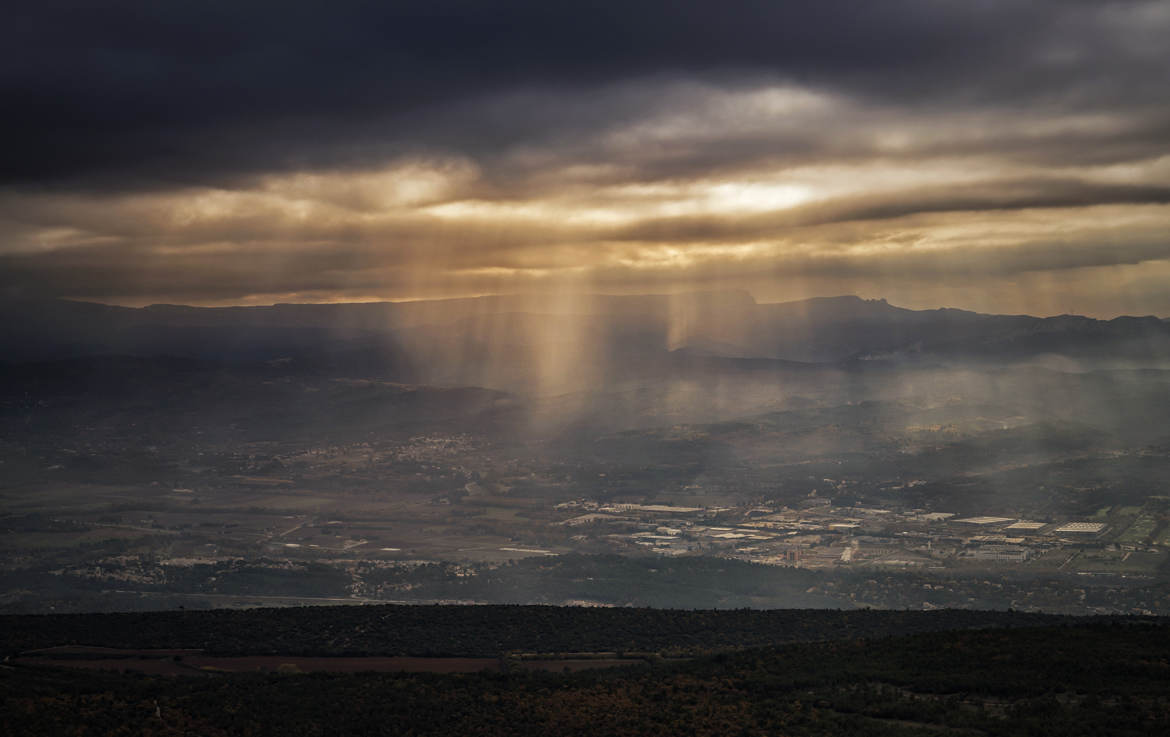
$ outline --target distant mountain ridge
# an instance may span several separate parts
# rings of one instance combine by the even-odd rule
[[[1170,364],[1170,321],[1150,316],[1104,320],[1070,315],[1042,318],[1023,315],[990,315],[955,309],[912,310],[857,296],[827,297],[780,303],[758,303],[744,290],[670,295],[519,295],[411,302],[308,304],[213,308],[166,305],[132,308],[63,300],[0,302],[0,350],[10,363],[100,355],[165,356],[246,363],[278,360],[334,374],[372,376],[400,381],[511,387],[539,382],[572,385],[602,382],[626,375],[653,373],[682,362],[690,366],[700,359],[774,359],[790,362],[843,364],[862,361],[962,361],[1013,362],[1060,359],[1090,365],[1130,362],[1141,366]]]

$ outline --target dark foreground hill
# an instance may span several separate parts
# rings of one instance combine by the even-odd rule
[[[353,734],[418,735],[1163,735],[1170,729],[1170,630],[1162,620],[1105,619],[1053,621],[1009,613],[807,612],[680,612],[637,610],[604,613],[566,608],[416,609],[414,625],[429,619],[433,628],[400,629],[423,642],[437,633],[465,632],[462,649],[502,636],[533,646],[555,631],[558,644],[595,644],[633,634],[639,644],[686,641],[701,633],[724,651],[680,661],[649,660],[641,665],[568,674],[509,667],[492,673],[207,673],[200,677],[176,677],[10,665],[0,668],[0,707],[7,734],[298,735]],[[152,616],[184,638],[197,630],[183,622],[191,616],[216,630],[266,637],[254,624],[270,619],[278,630],[311,610],[213,614],[90,618],[90,641],[155,644],[160,630],[149,625]],[[326,614],[408,625],[407,611],[376,606],[365,612],[316,609],[303,624],[308,641],[324,642],[337,628],[318,630]],[[86,617],[7,618],[8,645],[35,632],[76,637]],[[726,650],[737,636],[755,648]],[[760,632],[771,632],[776,644],[761,647]],[[358,641],[369,629],[351,629]]]
[[[907,611],[781,609],[777,610],[735,610],[476,605],[470,606],[377,605],[102,614],[18,615],[0,616],[0,652],[7,655],[60,645],[78,645],[117,648],[199,649],[222,655],[286,654],[319,655],[498,656],[517,651],[555,652],[626,651],[690,654],[784,643],[900,635],[931,631],[994,627],[1033,627],[1086,620],[1054,615],[971,610]]]

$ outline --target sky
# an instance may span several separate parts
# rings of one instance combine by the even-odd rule
[[[761,303],[850,293],[916,308],[948,306],[1005,314],[1170,315],[1170,3],[1063,0],[873,0],[564,3],[529,0],[157,2],[39,2],[9,8],[0,35],[0,297],[63,297],[132,305],[162,302],[213,305],[427,298],[502,293],[655,293],[747,288]]]

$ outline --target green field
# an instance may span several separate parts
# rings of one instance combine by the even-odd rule
[[[1100,573],[1146,575],[1155,575],[1167,557],[1163,552],[1120,552],[1102,551],[1100,552],[1086,552],[1079,556],[1074,563],[1076,570],[1088,573]]]
[[[1146,514],[1142,514],[1117,538],[1117,542],[1124,544],[1144,544],[1157,527],[1157,521],[1152,515]]]
[[[1156,537],[1154,541],[1156,545],[1167,547],[1170,547],[1170,525],[1163,527]]]

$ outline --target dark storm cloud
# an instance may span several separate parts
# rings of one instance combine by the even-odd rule
[[[1165,97],[1170,8],[1165,2],[909,0],[563,3],[530,0],[402,2],[50,2],[11,11],[0,26],[0,135],[0,294],[216,303],[452,295],[550,288],[676,289],[690,285],[807,284],[807,293],[931,294],[944,282],[996,294],[995,308],[1008,305],[1019,274],[1031,285],[1077,281],[1079,299],[1107,313],[1111,293],[1130,288],[1125,310],[1154,294],[1155,276],[1170,271],[1170,104]]]
[[[258,171],[366,164],[409,148],[437,145],[470,152],[515,142],[532,132],[524,110],[482,121],[427,118],[433,112],[518,89],[585,90],[637,77],[706,75],[727,85],[744,75],[763,74],[882,101],[935,106],[1047,101],[1070,105],[1113,105],[1147,99],[1165,55],[1135,39],[1121,4],[1069,2],[939,2],[935,0],[796,2],[627,2],[598,5],[509,0],[396,3],[343,1],[315,4],[293,2],[31,3],[8,15],[0,36],[0,95],[6,111],[0,126],[6,142],[0,168],[7,183],[96,180],[98,186],[217,180]],[[605,126],[605,108],[588,115],[594,127]],[[554,114],[540,122],[546,132],[557,123]],[[561,120],[568,129],[582,122]]]
[[[1071,180],[1044,180],[997,181],[990,184],[944,187],[843,198],[822,203],[790,208],[781,212],[747,217],[708,216],[704,217],[682,217],[647,220],[611,235],[613,239],[668,242],[744,240],[772,236],[788,228],[860,221],[885,220],[927,213],[953,213],[1027,209],[1072,208],[1112,204],[1170,204],[1170,186],[1147,186],[1122,184],[1104,185]]]
[[[816,228],[799,231],[794,241],[805,247],[793,248],[781,242],[773,247],[738,251],[734,245],[700,251],[680,262],[656,261],[656,243],[676,243],[677,233],[627,252],[611,241],[605,249],[584,234],[567,231],[554,234],[570,241],[550,246],[549,233],[502,235],[470,227],[453,238],[450,232],[437,235],[421,223],[391,226],[415,228],[408,246],[388,247],[371,244],[347,234],[305,245],[289,239],[237,242],[221,248],[188,247],[160,253],[157,239],[145,234],[90,246],[0,255],[0,294],[23,297],[40,294],[28,285],[51,284],[58,294],[84,298],[149,298],[159,302],[172,294],[199,301],[231,301],[256,294],[323,293],[343,298],[413,288],[481,293],[572,280],[556,270],[559,265],[588,266],[594,288],[659,289],[679,284],[707,284],[763,277],[851,280],[894,275],[906,280],[1002,278],[1029,272],[1065,273],[1076,270],[1170,261],[1170,243],[1161,227],[1133,228],[1120,236],[1105,225],[1094,228],[1091,213],[1059,239],[1043,234],[1005,244],[974,248],[963,242],[923,250],[914,248],[853,248],[856,232],[837,233]],[[636,258],[640,250],[645,252],[637,269],[606,259],[606,251]],[[494,271],[502,269],[516,272],[503,279]],[[320,239],[331,235],[323,228],[314,234]]]

